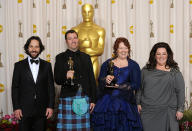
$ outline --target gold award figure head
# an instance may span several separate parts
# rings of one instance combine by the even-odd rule
[[[92,22],[93,21],[94,11],[93,6],[89,4],[84,4],[82,7],[82,13],[83,21],[86,22]]]
[[[69,57],[68,63],[69,69],[69,70],[73,70],[73,67],[74,63],[72,59],[72,57]]]
[[[96,24],[93,20],[94,14],[94,9],[92,5],[90,4],[84,4],[81,9],[82,9],[82,13],[83,21],[78,25],[72,28],[74,30],[78,33],[79,43],[79,50],[85,53],[90,55],[93,66],[94,76],[95,74],[95,78],[97,81],[99,70],[99,64],[98,57],[101,56],[104,50],[105,38],[105,29]]]

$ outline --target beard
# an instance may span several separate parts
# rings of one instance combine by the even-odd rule
[[[35,52],[37,51],[31,52],[27,51],[27,53],[32,59],[36,59],[40,54],[41,53]],[[33,54],[34,52],[38,54],[36,56],[32,56],[32,52]]]

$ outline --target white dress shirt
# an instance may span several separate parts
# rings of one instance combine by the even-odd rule
[[[30,59],[32,59],[29,55],[28,58],[28,62],[33,76],[34,82],[36,83],[37,78],[39,70],[40,60],[38,64],[35,63],[31,64]],[[34,59],[35,60],[39,60],[39,56],[38,58]]]

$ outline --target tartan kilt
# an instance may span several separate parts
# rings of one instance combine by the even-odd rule
[[[82,115],[78,115],[73,112],[72,107],[73,99],[80,98],[85,98],[89,106],[89,97],[87,96],[82,96],[82,90],[78,90],[76,96],[63,98],[59,98],[58,115],[57,127],[57,131],[90,131],[90,118],[89,107],[87,112],[88,113],[86,113]]]

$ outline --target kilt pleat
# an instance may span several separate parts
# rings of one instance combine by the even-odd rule
[[[83,96],[81,91],[83,90],[78,90],[76,96],[63,98],[59,98],[58,114],[57,131],[90,131],[90,119],[89,108],[87,112],[88,113],[86,113],[82,115],[78,115],[73,112],[72,107],[73,99],[81,98],[85,98],[88,104],[89,104],[89,97],[87,96]]]

